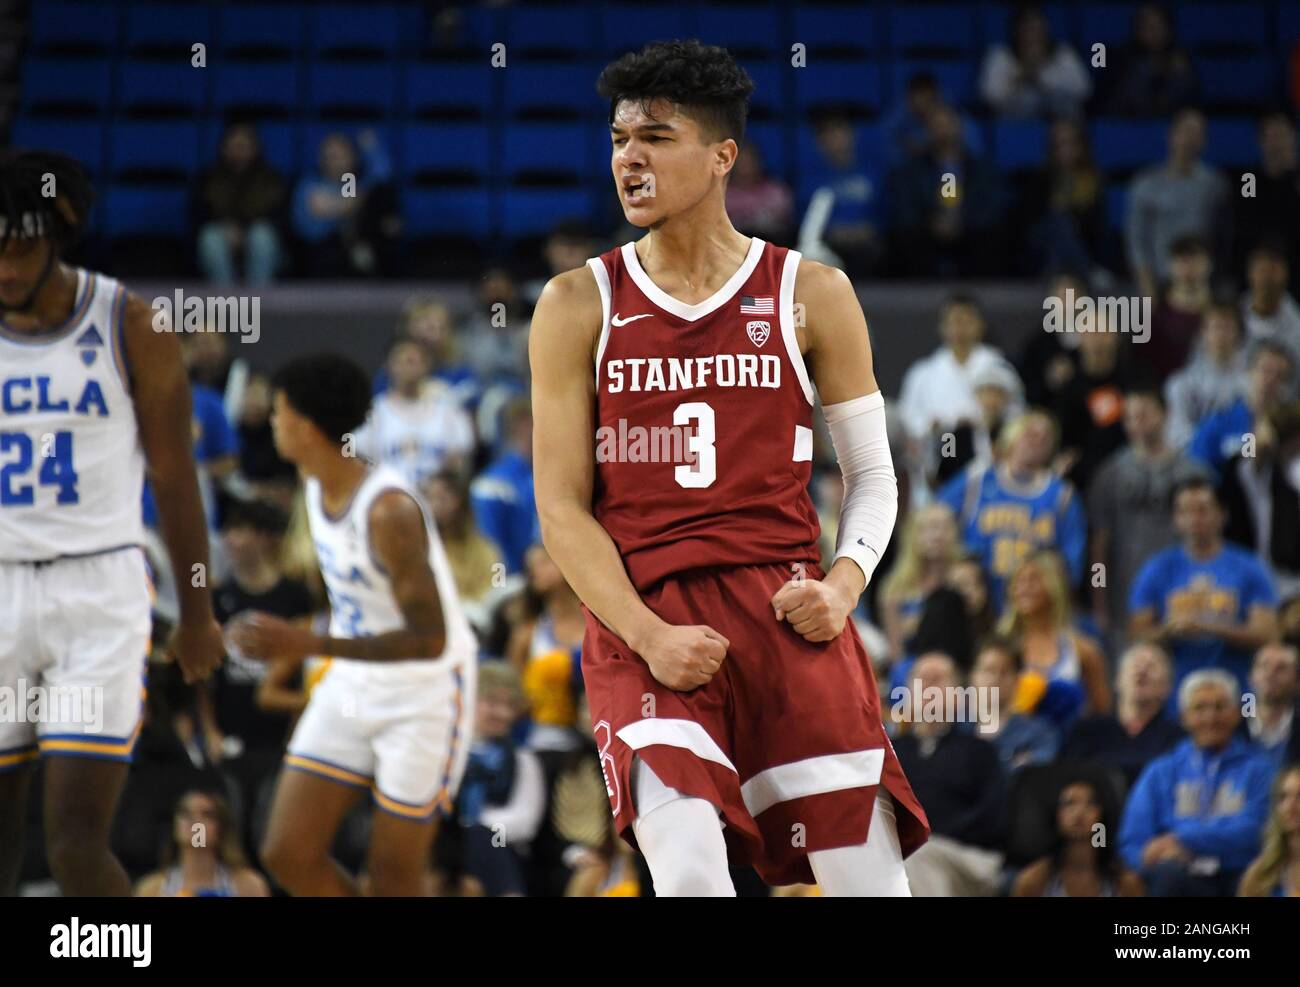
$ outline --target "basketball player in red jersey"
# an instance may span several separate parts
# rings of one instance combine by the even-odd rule
[[[770,884],[816,881],[831,895],[907,895],[902,859],[927,839],[928,825],[885,735],[871,665],[849,616],[885,548],[897,513],[897,490],[865,321],[850,280],[841,272],[736,231],[725,212],[724,192],[743,132],[751,81],[725,50],[692,42],[655,43],[606,67],[597,88],[610,101],[611,167],[627,219],[646,235],[549,281],[538,302],[531,328],[536,494],[545,545],[588,609],[582,668],[616,826],[645,853],[658,895],[734,895],[727,863],[751,863]],[[819,522],[807,491],[811,471],[814,383],[846,482],[835,562],[825,575],[818,566]],[[681,433],[690,454],[671,464],[654,454]],[[617,439],[639,434],[651,441],[623,450]]]

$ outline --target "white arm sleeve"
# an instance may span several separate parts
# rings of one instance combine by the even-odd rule
[[[862,397],[824,407],[824,415],[844,481],[844,494],[840,517],[835,558],[849,558],[858,565],[868,583],[890,539],[898,511],[898,488],[887,436],[883,394],[877,391]]]

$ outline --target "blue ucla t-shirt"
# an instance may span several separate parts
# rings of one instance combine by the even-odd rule
[[[1194,560],[1180,544],[1155,553],[1139,571],[1130,593],[1129,613],[1152,607],[1158,624],[1172,617],[1197,617],[1206,622],[1245,622],[1252,606],[1276,606],[1277,594],[1270,575],[1258,557],[1240,548],[1225,544],[1212,559]],[[1236,676],[1241,687],[1245,689],[1252,657],[1248,651],[1231,647],[1219,637],[1174,638],[1169,642],[1176,678],[1170,707],[1176,711],[1178,683],[1190,672],[1205,668],[1220,668]]]

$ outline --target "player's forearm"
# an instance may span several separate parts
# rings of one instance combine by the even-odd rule
[[[645,605],[628,577],[621,557],[612,539],[590,512],[577,506],[555,506],[541,510],[541,526],[544,545],[583,604],[603,623],[639,653],[645,640],[666,623]]]
[[[420,659],[434,659],[440,657],[446,646],[446,635],[439,631],[419,631],[403,628],[374,636],[355,638],[337,638],[318,635],[311,649],[312,653],[356,660],[379,662]]]
[[[205,618],[212,612],[208,585],[209,565],[207,525],[193,464],[188,458],[171,470],[151,471],[150,479],[159,517],[159,527],[172,565],[181,620]]]

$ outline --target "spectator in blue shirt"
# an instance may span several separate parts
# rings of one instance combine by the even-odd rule
[[[1128,866],[1140,872],[1151,896],[1229,896],[1235,893],[1242,874],[1258,852],[1261,832],[1268,815],[1269,791],[1275,765],[1271,758],[1238,736],[1240,685],[1232,676],[1218,669],[1204,669],[1188,676],[1179,692],[1179,706],[1189,738],[1151,763],[1140,777],[1127,802],[1119,834],[1120,852]]]
[[[540,526],[536,508],[532,474],[532,414],[527,398],[517,398],[508,403],[502,415],[503,451],[474,481],[471,487],[471,500],[478,529],[500,548],[508,573],[515,574],[523,571],[525,554],[529,546],[541,541]]]
[[[192,383],[192,431],[194,443],[194,455],[200,478],[200,491],[209,528],[216,530],[216,484],[238,468],[239,443],[237,434],[227,417],[221,396],[208,387]],[[143,493],[142,509],[145,526],[152,528],[157,526],[158,515],[151,488],[146,480]]]
[[[922,71],[911,75],[906,84],[904,99],[887,114],[882,123],[890,156],[890,166],[896,166],[916,155],[924,154],[928,148],[929,139],[927,127],[930,114],[934,108],[945,103],[938,81],[932,72]],[[969,119],[962,115],[962,130],[966,145],[973,153],[982,154],[984,149],[980,129]]]
[[[805,169],[799,197],[801,208],[807,208],[814,194],[826,188],[833,194],[831,209],[820,237],[841,259],[845,270],[855,277],[867,275],[874,269],[882,249],[880,235],[884,219],[882,175],[877,162],[870,160],[860,147],[853,127],[848,121],[838,117],[827,117],[816,128],[816,155]]]
[[[1255,432],[1256,423],[1261,422],[1281,403],[1294,370],[1294,359],[1286,346],[1270,340],[1259,340],[1254,343],[1250,356],[1245,391],[1235,402],[1203,419],[1196,429],[1187,450],[1190,457],[1202,463],[1210,470],[1217,481],[1225,464],[1234,456],[1242,452],[1246,434]]]
[[[386,152],[374,131],[367,130],[359,134],[355,142],[343,132],[331,133],[322,140],[319,150],[318,173],[301,178],[294,192],[291,217],[294,233],[305,245],[311,273],[316,276],[352,276],[374,272],[378,264],[375,237],[366,237],[367,228],[373,225],[367,218],[379,201],[371,202],[372,195],[387,183],[391,175],[391,166]]]
[[[1257,556],[1224,542],[1222,535],[1225,515],[1213,486],[1204,478],[1193,478],[1176,485],[1173,495],[1174,523],[1182,542],[1154,554],[1139,571],[1130,594],[1130,635],[1136,639],[1157,641],[1171,651],[1175,674],[1174,692],[1178,694],[1183,680],[1194,671],[1213,667],[1228,672],[1240,683],[1248,678],[1252,653],[1273,637],[1276,629],[1277,595],[1270,575]]]

